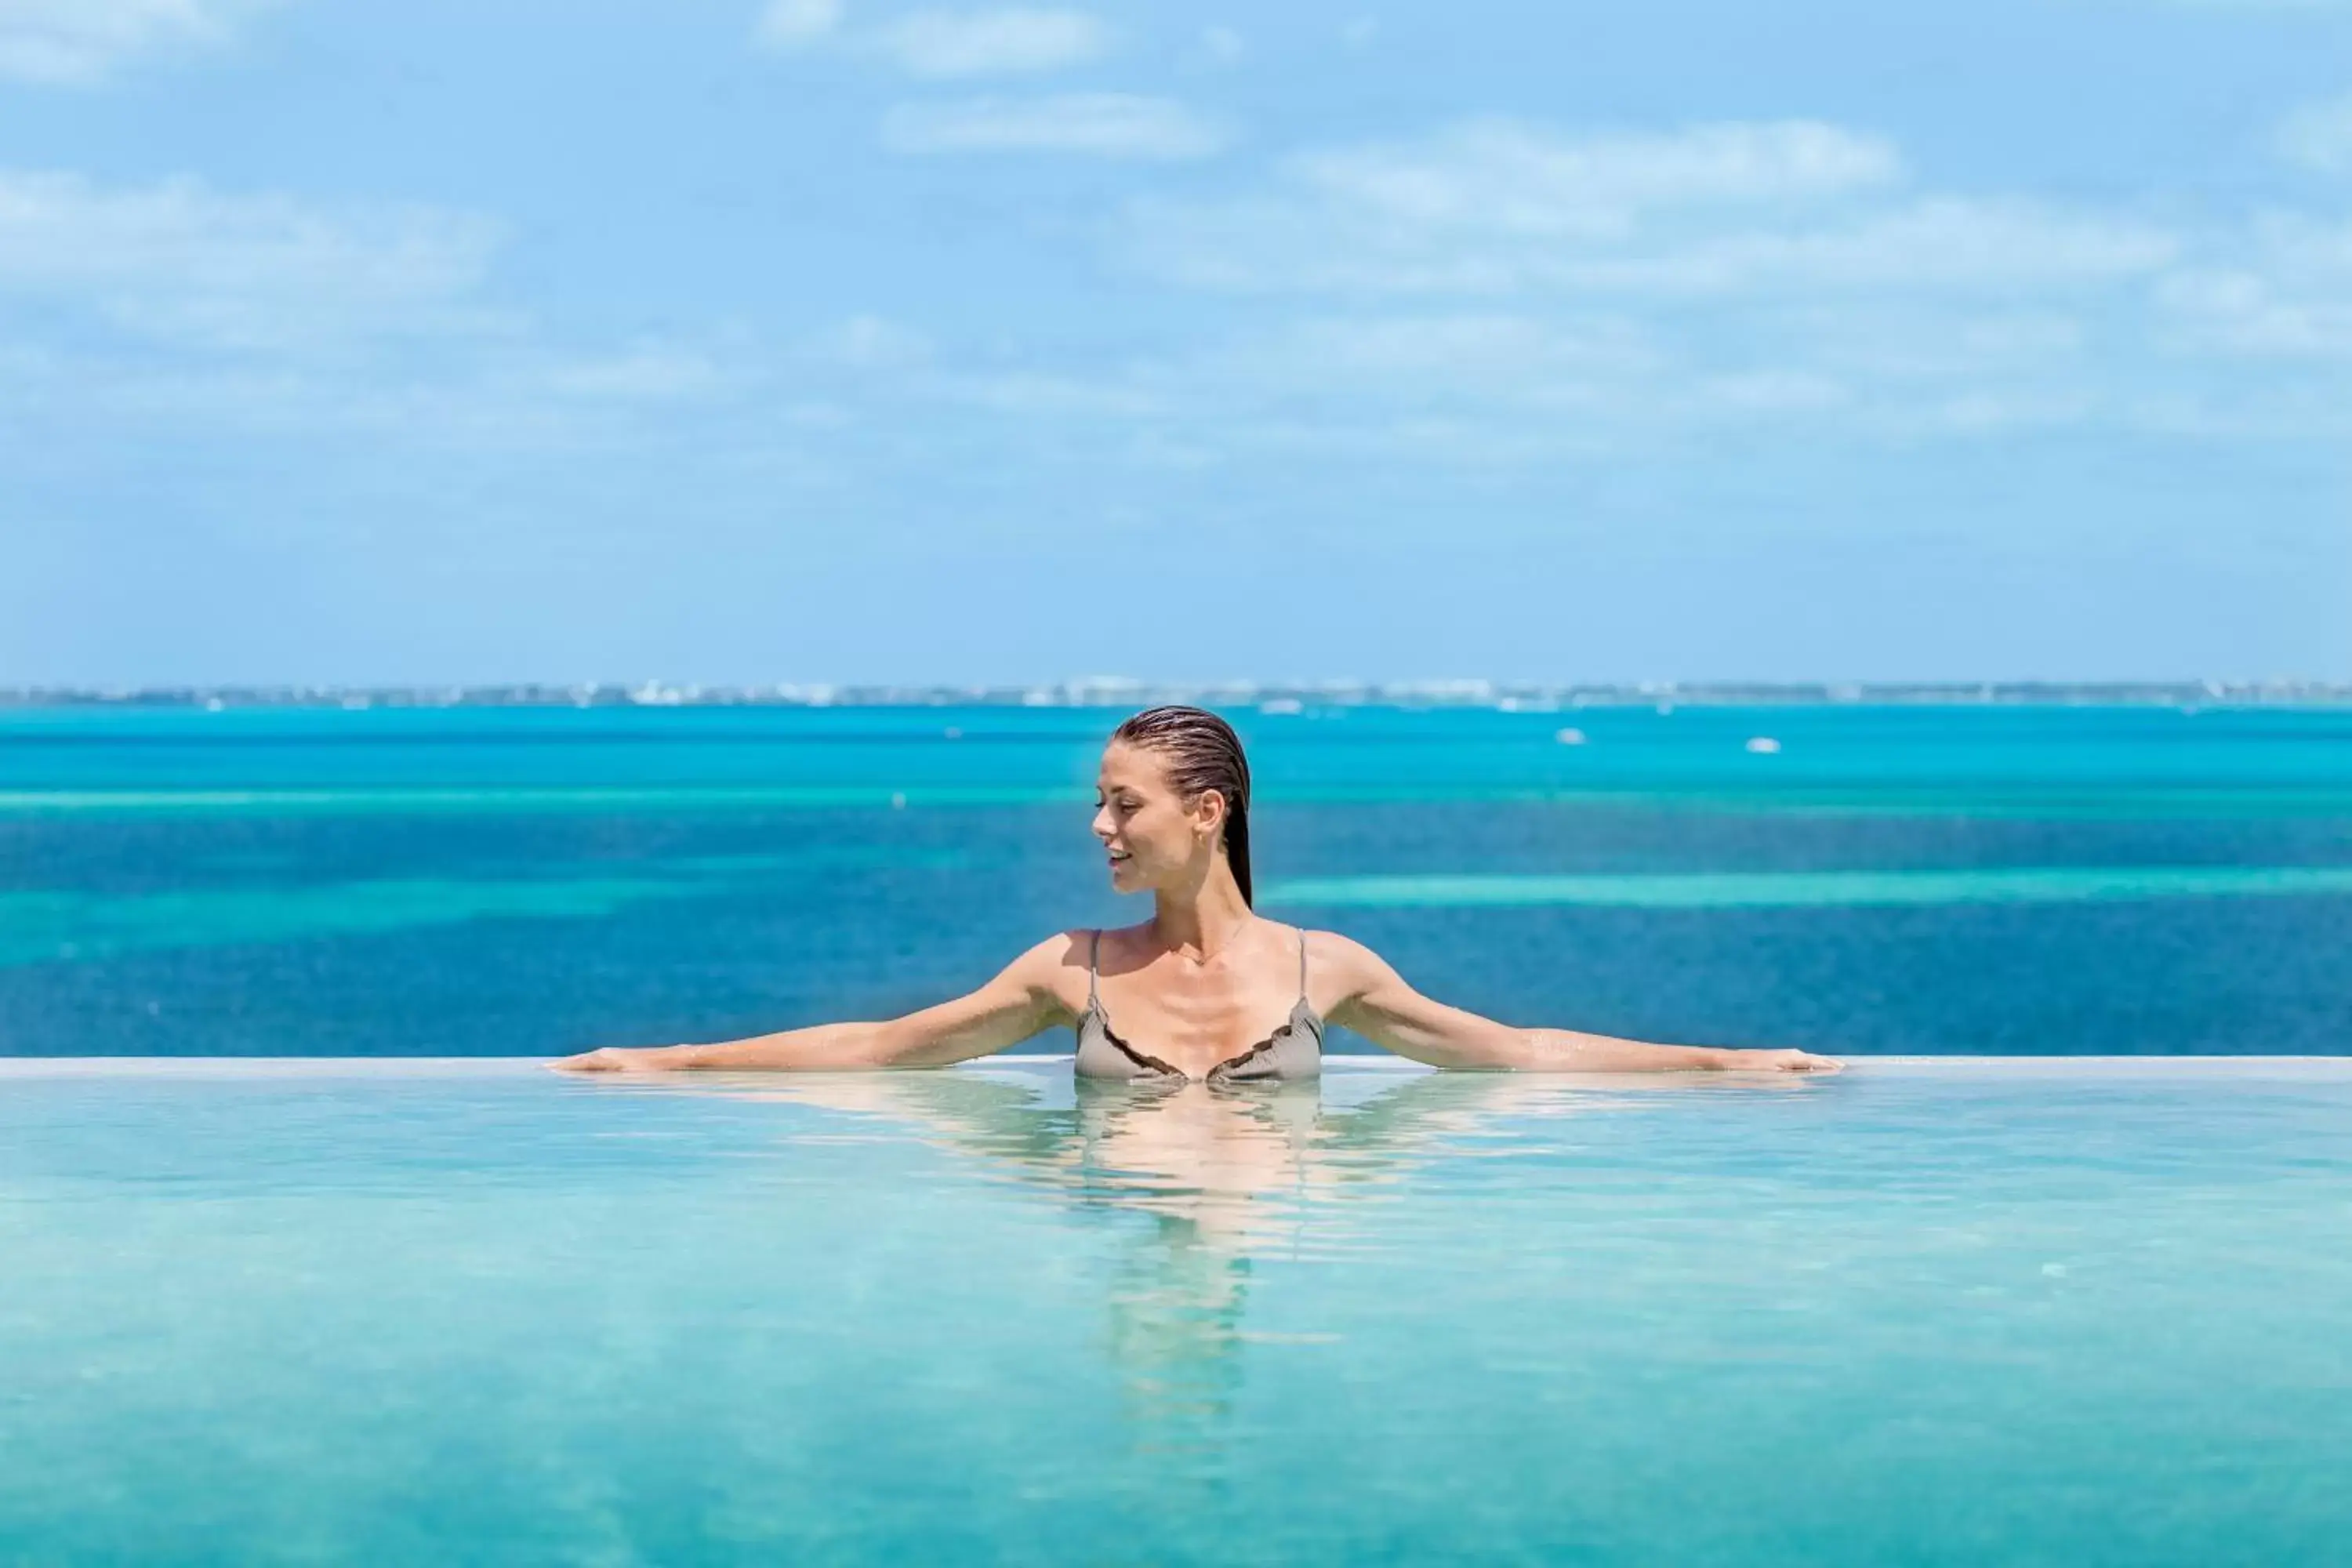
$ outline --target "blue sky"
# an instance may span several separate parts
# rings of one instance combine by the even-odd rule
[[[2352,677],[2352,4],[2089,0],[1957,5],[1748,4],[946,7],[857,0],[657,5],[272,0],[0,0],[0,682],[664,680],[1406,679]]]

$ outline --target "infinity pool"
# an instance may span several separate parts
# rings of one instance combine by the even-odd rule
[[[1079,1092],[1063,1059],[1024,1058],[924,1074],[583,1080],[520,1062],[0,1062],[0,1559],[29,1561],[1352,1563],[1460,1557],[1505,1562],[2210,1563],[2343,1561],[2352,1517],[2352,1060],[1869,1060],[1829,1080],[1563,1079],[1337,1063],[1318,1089]]]

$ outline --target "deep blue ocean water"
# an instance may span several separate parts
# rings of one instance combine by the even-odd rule
[[[1145,906],[1108,893],[1087,829],[1097,747],[1120,713],[1081,709],[65,710],[0,712],[0,1055],[525,1055],[724,1036],[912,1009],[968,988],[1052,930],[1142,919]],[[1232,710],[1253,752],[1260,908],[1275,917],[1359,936],[1432,995],[1510,1020],[1675,1040],[1867,1053],[2338,1053],[2352,1047],[2352,710],[1679,707],[1520,712],[1331,708],[1290,714]]]

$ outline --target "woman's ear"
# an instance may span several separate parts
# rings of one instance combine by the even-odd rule
[[[1222,792],[1212,787],[1202,790],[1196,798],[1193,806],[1202,837],[1212,837],[1222,829],[1226,815],[1226,803]]]

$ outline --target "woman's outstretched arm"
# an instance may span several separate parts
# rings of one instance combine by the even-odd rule
[[[609,1047],[556,1060],[550,1065],[563,1070],[641,1072],[672,1070],[849,1070],[938,1066],[998,1052],[1072,1016],[1055,982],[1075,951],[1073,933],[1064,932],[1033,946],[977,991],[887,1021],[825,1024],[712,1044],[637,1048]]]
[[[1318,962],[1328,953],[1346,984],[1345,995],[1328,1016],[1398,1055],[1444,1068],[1551,1071],[1626,1072],[1712,1070],[1835,1071],[1843,1065],[1833,1058],[1796,1050],[1726,1048],[1662,1045],[1569,1030],[1510,1026],[1422,996],[1370,948],[1336,933],[1318,932],[1315,952]]]

